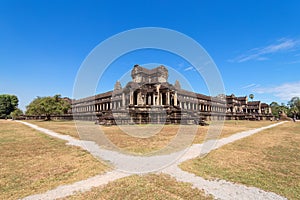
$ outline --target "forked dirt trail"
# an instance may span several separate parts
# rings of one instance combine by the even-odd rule
[[[249,136],[269,128],[271,128],[279,125],[285,122],[278,123],[263,127],[241,132],[219,140],[209,140],[202,144],[195,144],[185,151],[184,152],[183,156],[170,166],[159,171],[159,173],[165,173],[174,177],[179,181],[191,183],[195,188],[202,189],[208,194],[212,194],[216,199],[287,199],[272,192],[267,192],[255,187],[249,187],[239,184],[228,182],[223,180],[213,181],[206,180],[200,177],[182,170],[177,165],[187,160],[195,158],[202,154],[208,153],[213,150],[221,147],[224,145]],[[38,126],[25,122],[19,121],[19,122],[31,127],[53,137],[63,139],[69,143],[66,144],[78,146],[88,151],[95,156],[111,162],[117,169],[102,175],[98,175],[85,180],[68,185],[61,186],[42,194],[33,195],[23,198],[27,200],[44,199],[54,199],[61,198],[72,195],[76,192],[87,191],[94,187],[96,187],[107,184],[107,183],[133,174],[122,172],[119,170],[122,165],[127,165],[128,169],[132,169],[132,167],[136,167],[137,171],[142,170],[147,171],[148,169],[143,166],[140,169],[139,166],[132,166],[137,162],[122,162],[122,160],[140,161],[153,164],[151,167],[153,167],[161,161],[165,160],[170,155],[166,155],[147,157],[142,157],[125,155],[115,152],[101,149],[98,145],[90,141],[84,141],[76,139],[70,136],[59,134],[50,130],[38,127]]]

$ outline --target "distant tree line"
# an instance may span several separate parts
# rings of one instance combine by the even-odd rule
[[[71,102],[66,99],[61,97],[61,95],[57,94],[58,95],[43,97],[38,97],[33,100],[26,108],[26,115],[45,116],[46,116],[46,120],[51,120],[51,116],[54,115],[58,115],[67,114],[69,109],[71,108]]]
[[[1,94],[0,97],[0,118],[3,119],[11,118],[15,118],[18,116],[23,114],[23,113],[18,107],[19,100],[18,100],[17,96],[9,94]]]
[[[270,104],[271,110],[272,108],[272,114],[277,118],[281,118],[279,117],[283,114],[287,114],[286,115],[291,118],[295,118],[299,119],[300,117],[300,98],[298,97],[294,97],[285,105],[284,103],[278,104],[277,102],[273,102]]]
[[[61,95],[57,94],[58,95],[43,97],[38,97],[33,100],[27,107],[26,105],[26,115],[42,116],[46,116],[46,120],[50,120],[52,115],[58,115],[67,114],[69,109],[71,108],[71,103],[70,99],[66,98],[62,98]],[[17,96],[16,95],[6,94],[1,94],[0,97],[0,118],[2,119],[6,119],[10,118],[15,119],[23,115],[23,111],[18,108],[18,105],[19,101]]]
[[[51,120],[51,115],[58,115],[67,114],[71,107],[71,103],[70,99],[66,98],[62,98],[60,94],[56,94],[58,95],[43,97],[38,97],[33,100],[26,108],[26,115],[42,116],[46,116],[46,120]],[[17,96],[8,94],[0,94],[0,118],[5,119],[10,118],[14,119],[22,115],[23,115],[23,111],[18,108],[19,101]],[[272,102],[270,105],[273,114],[275,118],[280,118],[283,113],[292,118],[300,119],[300,97],[293,97],[286,105],[283,103],[279,104],[276,102]],[[255,96],[251,96],[251,100]]]

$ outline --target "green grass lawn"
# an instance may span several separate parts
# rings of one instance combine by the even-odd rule
[[[239,183],[260,188],[267,191],[271,191],[284,196],[290,199],[299,199],[300,195],[300,123],[288,122],[284,124],[264,131],[244,139],[232,143],[212,152],[203,158],[198,158],[184,162],[180,167],[185,170],[207,179],[213,179],[217,178]]]

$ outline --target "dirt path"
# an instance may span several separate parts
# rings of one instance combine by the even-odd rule
[[[27,197],[22,200],[49,200],[61,198],[69,196],[75,193],[76,192],[83,192],[88,191],[92,189],[92,187],[98,187],[102,185],[105,185],[112,181],[125,177],[129,175],[116,170],[110,172],[108,172],[104,174],[95,176],[78,182],[72,183],[74,184],[64,185],[60,186],[52,190],[47,191],[46,193],[33,195]]]
[[[243,185],[231,183],[223,180],[215,181],[209,181],[190,173],[181,170],[177,165],[185,161],[207,153],[224,145],[249,136],[266,129],[274,127],[285,122],[282,122],[264,127],[241,132],[233,135],[229,137],[218,140],[211,140],[201,144],[195,144],[183,151],[165,155],[148,157],[124,155],[120,153],[102,149],[93,142],[79,140],[67,135],[62,135],[26,122],[20,121],[19,122],[38,130],[53,137],[59,138],[67,141],[69,145],[75,145],[87,150],[93,155],[99,158],[110,161],[117,169],[103,175],[99,175],[70,185],[60,186],[43,194],[32,195],[24,199],[55,199],[65,197],[73,194],[77,191],[87,191],[94,187],[104,185],[111,181],[130,175],[135,172],[138,173],[143,173],[156,171],[169,174],[174,177],[179,181],[191,183],[195,187],[204,190],[207,194],[211,194],[218,199],[286,199],[272,192],[266,192],[260,189],[253,187],[248,187]],[[173,159],[174,162],[168,167],[165,166]]]
[[[201,177],[188,172],[182,170],[177,166],[173,165],[162,171],[162,173],[168,174],[175,178],[178,181],[182,182],[191,183],[194,187],[205,191],[205,193],[214,196],[215,199],[222,199],[226,200],[235,199],[255,200],[259,199],[268,200],[280,200],[287,199],[283,197],[271,192],[267,192],[262,190],[258,188],[245,186],[240,184],[233,183],[223,180],[214,180],[212,181],[206,180]]]

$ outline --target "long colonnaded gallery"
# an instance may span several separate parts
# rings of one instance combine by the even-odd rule
[[[247,96],[243,97],[237,97],[233,95],[221,95],[213,97],[185,90],[181,88],[179,81],[176,81],[174,85],[168,82],[168,72],[167,68],[163,66],[159,66],[153,69],[144,68],[136,64],[131,71],[132,81],[128,82],[123,88],[118,80],[113,88],[115,90],[89,97],[72,101],[72,111],[74,119],[83,120],[93,120],[103,124],[144,124],[155,123],[176,124],[180,123],[187,124],[196,124],[204,120],[209,120],[213,119],[218,120],[226,119],[247,120],[268,120],[273,118],[269,105],[258,101],[248,102]]]

